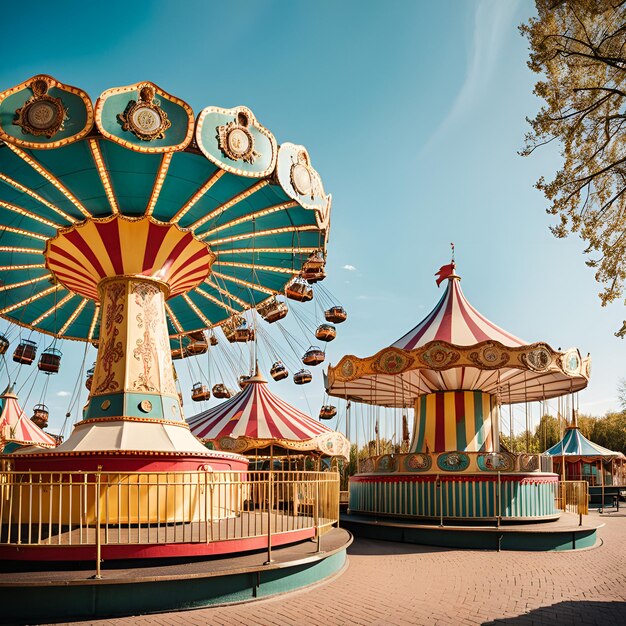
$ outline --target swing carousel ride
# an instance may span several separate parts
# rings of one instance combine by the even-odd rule
[[[528,453],[514,454],[500,446],[500,407],[504,405],[545,400],[577,392],[588,385],[590,358],[583,358],[577,348],[559,352],[542,342],[528,343],[497,326],[478,312],[464,297],[453,261],[439,270],[437,284],[446,281],[446,289],[436,306],[419,324],[390,346],[367,358],[345,356],[328,371],[327,390],[329,394],[352,402],[414,410],[413,433],[407,453],[375,455],[365,460],[350,483],[350,511],[357,514],[399,516],[417,519],[458,520],[535,521],[557,519],[560,513],[555,505],[555,490],[559,477],[552,472],[549,456]]]
[[[297,385],[312,381],[310,369],[325,360],[325,351],[299,339],[280,322],[290,312],[300,328],[322,342],[331,341],[347,313],[323,287],[331,202],[304,146],[287,143],[280,144],[247,107],[205,107],[196,118],[189,105],[149,81],[106,90],[93,105],[87,93],[47,75],[38,75],[0,94],[0,314],[10,325],[0,338],[0,349],[8,375],[7,355],[22,369],[35,364],[46,380],[62,368],[62,341],[79,340],[98,349],[95,364],[87,373],[88,400],[68,439],[53,449],[45,432],[37,439],[25,437],[2,462],[14,472],[142,472],[246,470],[249,459],[237,453],[207,449],[188,429],[173,361],[205,355],[219,378],[212,387],[204,365],[195,364],[200,380],[191,391],[194,402],[231,397],[233,386],[253,376],[251,365],[264,345],[272,364],[269,374],[277,381],[292,376]],[[27,422],[12,388],[2,396],[8,420]],[[302,364],[279,354],[281,342],[266,329],[273,323]],[[49,414],[42,398],[32,417],[44,428]],[[298,308],[315,297],[322,313],[296,313]],[[131,523],[131,502],[110,518]],[[220,377],[219,361],[230,370],[235,384]],[[54,512],[72,526],[75,513]],[[139,523],[154,518],[153,503]],[[48,338],[37,361],[38,343]],[[1,433],[6,444],[8,428]]]

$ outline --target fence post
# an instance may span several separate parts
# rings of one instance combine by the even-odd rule
[[[263,564],[266,565],[273,563],[272,554],[272,544],[271,521],[271,514],[273,506],[273,481],[274,483],[273,469],[270,469],[268,479],[268,487],[269,491],[268,495],[267,524],[267,561]]]
[[[501,473],[502,472],[498,471],[497,476],[497,499],[496,503],[497,527],[500,527],[501,519]]]
[[[315,482],[316,486],[316,496],[315,519],[316,545],[316,553],[319,553],[321,548],[321,538],[319,526],[319,474]]]
[[[438,474],[436,477],[436,487],[439,492],[439,498],[438,498],[440,518],[440,526],[443,526],[443,505],[442,482]]]
[[[96,479],[95,509],[96,517],[96,573],[94,577],[96,579],[101,579],[101,535],[100,531],[101,513],[100,499],[101,489],[101,475],[102,467],[100,464],[97,468]]]

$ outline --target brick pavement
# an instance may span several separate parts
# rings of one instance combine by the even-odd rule
[[[197,626],[277,625],[410,625],[431,624],[451,626],[476,624],[526,626],[562,624],[586,626],[595,624],[626,625],[626,513],[608,513],[600,517],[607,525],[598,531],[603,543],[599,548],[567,553],[497,552],[436,548],[357,539],[349,551],[349,565],[343,573],[331,580],[300,591],[256,602],[182,612],[88,622],[96,626]]]

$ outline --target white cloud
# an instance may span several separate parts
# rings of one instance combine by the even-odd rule
[[[356,271],[356,267],[350,264],[345,264],[342,269],[350,271]]]
[[[68,397],[72,394],[68,391],[60,390],[62,391],[57,392],[56,396],[57,395],[59,397]]]

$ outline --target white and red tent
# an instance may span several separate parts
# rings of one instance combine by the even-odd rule
[[[17,444],[21,446],[36,446],[48,448],[56,448],[57,442],[52,436],[45,432],[29,419],[19,404],[17,397],[10,385],[0,397],[0,403],[2,408],[0,416],[0,450],[4,449],[8,444]]]
[[[321,455],[349,457],[350,444],[343,435],[331,429],[285,402],[270,391],[266,380],[258,373],[247,381],[242,391],[230,399],[208,410],[187,419],[192,433],[204,442],[212,442],[220,449],[239,453],[266,448],[270,448],[301,452],[314,452]]]

